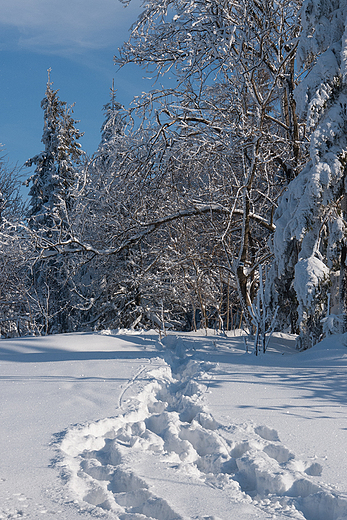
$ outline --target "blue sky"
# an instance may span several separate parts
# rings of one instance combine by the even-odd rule
[[[52,68],[51,77],[54,89],[59,89],[59,98],[69,104],[75,103],[74,118],[80,120],[78,128],[85,133],[81,141],[84,149],[90,154],[96,150],[100,136],[100,127],[103,121],[102,106],[108,102],[113,77],[117,91],[117,100],[125,105],[129,104],[134,95],[151,88],[152,82],[143,80],[144,71],[134,66],[125,67],[119,71],[113,63],[113,56],[129,35],[129,28],[141,12],[141,0],[133,0],[126,8],[117,0],[1,0],[0,21],[0,90],[1,98],[0,121],[0,140],[10,163],[21,165],[28,159],[42,150],[43,113],[40,104],[45,92],[48,68]]]

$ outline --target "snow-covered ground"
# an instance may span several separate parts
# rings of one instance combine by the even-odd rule
[[[347,439],[347,337],[331,336],[309,351],[300,354],[294,350],[294,340],[290,335],[276,334],[266,355],[257,357],[246,352],[242,338],[230,332],[228,338],[212,333],[171,334],[160,340],[156,333],[106,332],[97,334],[76,334],[0,341],[0,393],[1,397],[0,436],[0,519],[12,518],[70,520],[97,518],[128,520],[252,520],[279,519],[338,520],[347,519],[346,445]]]

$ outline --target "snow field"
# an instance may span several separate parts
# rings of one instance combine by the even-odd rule
[[[294,453],[281,443],[278,431],[266,425],[255,425],[250,421],[225,425],[217,422],[207,410],[205,396],[212,377],[214,364],[195,359],[194,351],[175,336],[169,336],[163,340],[163,352],[161,357],[151,359],[149,365],[142,367],[126,384],[119,398],[120,412],[118,416],[70,428],[64,437],[61,446],[62,459],[60,464],[67,479],[70,492],[84,510],[118,520],[165,520],[212,519],[219,520],[263,518],[310,520],[342,520],[347,518],[347,500],[319,481],[323,467],[319,462],[307,462],[297,459]],[[210,490],[218,495],[205,505],[211,509],[201,513],[201,504],[194,492],[209,494]],[[175,490],[180,482],[185,484],[190,494],[180,501]],[[165,479],[172,481],[169,487],[164,486]]]
[[[69,425],[91,422],[114,415],[123,389],[150,359],[158,355],[155,349],[157,335],[133,337],[129,334],[115,337],[105,334],[90,334],[81,333],[54,336],[1,340],[0,347],[0,519],[43,520],[77,520],[81,518],[79,509],[64,488],[54,465],[55,447],[59,445]]]

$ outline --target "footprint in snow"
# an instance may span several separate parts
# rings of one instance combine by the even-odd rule
[[[147,377],[147,383],[125,412],[117,417],[68,430],[61,444],[64,466],[69,476],[70,489],[80,502],[113,513],[121,520],[184,520],[167,501],[153,493],[148,484],[131,470],[125,462],[129,459],[129,452],[136,458],[136,450],[151,452],[175,463],[175,467],[187,473],[189,467],[193,470],[189,472],[208,486],[224,490],[232,490],[233,496],[243,501],[245,496],[259,507],[274,515],[283,514],[287,518],[306,520],[340,520],[347,517],[347,500],[336,495],[313,479],[321,475],[322,467],[319,463],[306,463],[295,460],[295,455],[281,443],[277,431],[264,425],[255,427],[251,425],[227,427],[217,423],[203,406],[204,387],[195,380],[201,380],[206,365],[192,360],[185,364],[176,360],[177,374],[172,374],[169,366],[165,364],[154,370],[142,370],[142,379]],[[219,520],[212,516],[201,516],[197,520]]]

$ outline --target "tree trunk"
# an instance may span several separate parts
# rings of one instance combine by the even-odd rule
[[[347,332],[347,268],[346,264],[347,254],[347,244],[344,242],[342,246],[341,253],[340,278],[340,286],[339,293],[340,299],[340,312],[343,316],[342,329],[342,333]],[[343,218],[346,222],[347,216],[347,195],[344,195],[341,204]]]

